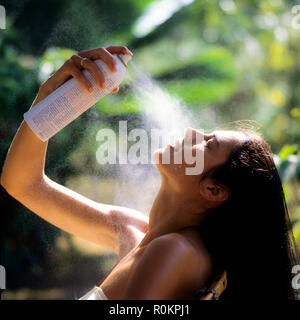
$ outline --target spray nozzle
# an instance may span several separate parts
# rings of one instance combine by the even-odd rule
[[[124,66],[126,68],[128,68],[127,64],[129,60],[130,61],[131,60],[131,56],[127,54],[123,54],[121,55],[117,55],[117,56],[121,62]]]

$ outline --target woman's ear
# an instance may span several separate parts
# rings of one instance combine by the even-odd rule
[[[219,184],[213,181],[209,178],[205,179],[200,184],[200,193],[202,197],[209,201],[214,202],[223,202],[227,200],[230,194],[230,192],[229,188],[221,184]]]

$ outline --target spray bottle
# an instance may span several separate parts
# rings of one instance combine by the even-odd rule
[[[89,80],[93,87],[94,91],[91,93],[87,93],[77,80],[72,78],[66,82],[24,114],[24,119],[32,130],[42,141],[46,141],[84,112],[95,104],[95,103],[108,94],[121,83],[125,75],[127,63],[131,58],[131,56],[126,54],[120,55],[113,55],[117,64],[118,71],[114,73],[108,67],[102,60],[95,60],[95,62],[101,70],[105,79],[106,89],[99,89],[93,77],[87,70],[83,70],[84,76]]]

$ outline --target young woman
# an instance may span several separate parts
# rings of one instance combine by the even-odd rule
[[[189,127],[182,141],[156,151],[158,169],[161,175],[161,185],[149,215],[149,224],[145,215],[131,209],[94,202],[58,184],[47,177],[44,171],[47,142],[41,142],[23,120],[15,136],[8,152],[1,176],[1,183],[7,192],[39,216],[63,230],[108,248],[118,255],[118,262],[97,290],[89,293],[84,299],[177,299],[194,299],[199,291],[209,284],[220,271],[227,270],[229,284],[222,297],[230,299],[283,299],[294,298],[295,294],[291,286],[291,266],[296,263],[292,237],[281,182],[275,166],[270,148],[260,136],[252,132],[242,131],[216,131],[205,135]],[[82,69],[89,70],[101,89],[105,85],[103,75],[93,60],[102,59],[111,69],[115,69],[113,54],[132,53],[125,47],[112,46],[80,52],[69,60],[41,86],[32,107],[72,76],[88,91],[91,85],[82,73]],[[192,145],[193,150],[204,148],[204,169],[200,175],[185,175],[185,168],[192,165],[164,164],[161,160],[164,152],[171,152],[171,158],[175,148],[184,147],[187,134],[193,136]],[[203,143],[196,144],[197,136],[202,135]]]

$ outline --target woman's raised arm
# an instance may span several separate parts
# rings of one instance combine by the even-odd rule
[[[147,219],[143,214],[131,209],[97,203],[55,182],[45,175],[45,160],[48,142],[41,141],[32,131],[25,121],[22,121],[8,151],[1,175],[1,184],[9,194],[42,218],[65,231],[103,246],[122,256],[134,245],[134,236],[129,225],[133,226],[146,233],[148,224]],[[92,86],[81,71],[82,67],[81,61],[84,57],[88,58],[83,65],[91,73],[99,87],[103,88],[104,78],[100,70],[93,60],[102,59],[113,71],[115,66],[112,54],[132,54],[126,47],[113,46],[106,48],[100,48],[82,52],[66,61],[61,68],[42,84],[31,108],[61,85],[72,76],[88,91]],[[112,91],[116,92],[118,88]]]

